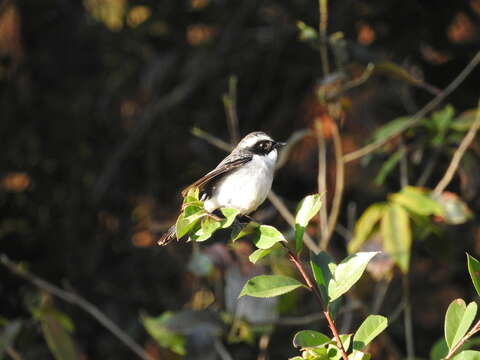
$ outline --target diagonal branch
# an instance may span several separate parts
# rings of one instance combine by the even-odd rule
[[[93,304],[78,295],[60,288],[41,278],[18,265],[11,260],[3,253],[0,257],[0,263],[8,269],[14,274],[28,281],[37,287],[71,304],[76,305],[89,314],[108,330],[133,352],[144,360],[154,360],[151,356],[143,350],[143,348],[138,344],[126,333],[117,325],[111,320],[99,309]]]
[[[378,149],[393,138],[409,128],[416,125],[422,118],[437,106],[458,87],[480,62],[480,51],[479,51],[453,81],[441,92],[421,109],[403,126],[386,138],[376,142],[367,145],[357,150],[344,155],[344,161],[345,163],[356,160]]]
[[[434,189],[434,193],[438,195],[438,194],[442,193],[452,180],[454,175],[457,170],[461,160],[464,154],[474,139],[480,127],[480,99],[477,105],[477,111],[475,120],[471,126],[469,130],[456,150],[454,154],[447,170],[443,177]]]

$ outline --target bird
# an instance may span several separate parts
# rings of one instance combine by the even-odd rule
[[[211,213],[220,208],[233,208],[239,211],[239,216],[246,216],[253,212],[263,203],[271,189],[275,171],[275,167],[278,157],[278,149],[287,144],[286,143],[273,140],[270,136],[260,130],[250,133],[240,140],[236,147],[211,171],[181,191],[184,198],[190,190],[198,187],[206,212]],[[159,240],[158,244],[162,246],[167,244],[176,237],[176,229],[174,224]]]

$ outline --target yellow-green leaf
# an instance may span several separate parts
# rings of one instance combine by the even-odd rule
[[[444,212],[442,207],[440,203],[430,197],[428,193],[422,189],[417,187],[407,186],[401,192],[390,195],[389,199],[393,202],[397,203],[403,206],[412,212],[417,214],[426,216],[433,215],[442,216]]]
[[[265,298],[272,297],[284,294],[294,290],[304,285],[295,279],[286,276],[278,275],[262,275],[251,278],[247,281],[242,290],[239,297],[246,295],[256,297]]]
[[[388,205],[383,214],[381,222],[381,232],[383,239],[384,250],[392,257],[403,273],[408,273],[409,267],[411,243],[412,241],[410,222],[407,212],[401,205],[394,203]]]
[[[378,203],[372,205],[366,209],[355,225],[353,238],[348,245],[348,249],[349,253],[353,253],[359,250],[360,248],[367,239],[372,232],[375,226],[380,220],[386,207],[386,203]]]

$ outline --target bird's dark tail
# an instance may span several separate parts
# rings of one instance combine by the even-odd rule
[[[168,231],[163,234],[160,239],[157,243],[160,246],[164,246],[171,242],[174,239],[176,239],[176,228],[175,224],[169,228]]]

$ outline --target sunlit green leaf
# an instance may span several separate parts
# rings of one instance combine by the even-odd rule
[[[250,279],[247,282],[244,286],[239,296],[249,295],[255,297],[272,297],[284,294],[294,290],[305,285],[295,279],[286,276],[278,275],[261,275]]]
[[[379,315],[369,315],[360,326],[354,336],[353,341],[353,350],[362,350],[377,336],[388,326],[388,322],[387,318]]]
[[[268,249],[258,249],[253,252],[249,255],[249,260],[254,264],[255,264],[261,259],[270,253],[273,249],[274,248],[270,248]]]
[[[478,260],[471,256],[467,253],[467,258],[468,270],[471,277],[473,283],[478,295],[480,296],[480,263]]]
[[[363,244],[368,238],[372,232],[375,226],[383,216],[383,213],[386,208],[385,203],[378,203],[370,206],[365,211],[362,215],[358,220],[355,225],[353,238],[348,245],[348,249],[349,253],[353,253],[357,251]]]
[[[299,35],[299,39],[302,41],[309,41],[316,40],[318,39],[318,35],[317,31],[313,28],[307,25],[303,22],[302,21],[298,21],[297,23],[297,27],[300,31]]]
[[[304,198],[299,204],[297,210],[295,219],[295,223],[303,227],[306,227],[311,219],[317,214],[320,209],[322,204],[321,199],[321,194],[312,194],[314,195],[309,195]]]
[[[141,318],[142,324],[153,339],[158,342],[158,344],[180,355],[185,355],[186,351],[185,347],[186,343],[185,337],[175,333],[169,330],[166,326],[168,319],[172,317],[174,313],[166,312],[158,317],[151,317],[144,315]]]
[[[371,355],[357,350],[355,350],[349,355],[348,359],[351,360],[369,360],[371,359]]]
[[[427,216],[432,215],[443,216],[443,210],[442,206],[427,193],[427,192],[420,188],[410,186],[406,186],[401,192],[389,195],[389,199],[393,202],[398,203],[406,208],[410,211],[420,215],[424,215]]]
[[[383,239],[384,250],[392,257],[403,273],[408,273],[410,256],[410,251],[412,239],[411,234],[410,222],[407,211],[400,205],[395,203],[393,203],[388,206],[383,215],[381,222],[381,232]]]
[[[184,212],[178,218],[176,224],[176,233],[177,239],[179,239],[189,233],[200,220],[202,217],[206,216],[206,212],[202,211],[204,210],[200,210],[186,217]]]
[[[319,332],[311,330],[303,330],[296,333],[293,339],[293,345],[296,347],[306,348],[309,347],[315,347],[329,343],[331,340],[329,337]]]
[[[222,225],[221,224],[222,228],[227,228],[231,226],[234,221],[236,217],[239,213],[239,210],[232,208],[224,208],[220,209],[221,213],[225,216],[225,220],[223,220],[221,221]]]
[[[341,352],[337,346],[336,339],[332,337],[332,343],[328,345],[328,359],[331,360],[341,360],[342,358]],[[340,334],[339,336],[341,340],[344,349],[348,354],[348,350],[351,342],[352,336],[351,334]]]
[[[286,242],[286,240],[281,232],[272,226],[266,225],[262,225],[257,228],[254,234],[253,241],[258,249],[269,249],[274,245],[279,242]]]
[[[480,360],[480,351],[468,350],[460,352],[458,355],[456,355],[451,359],[456,360]]]
[[[467,307],[463,299],[455,299],[449,306],[445,318],[445,338],[449,349],[455,346],[467,332],[473,322],[477,312],[477,303],[471,302]]]
[[[330,302],[338,298],[349,290],[360,278],[365,270],[368,263],[378,252],[360,252],[349,256],[337,265],[333,277],[328,284],[328,294]]]

